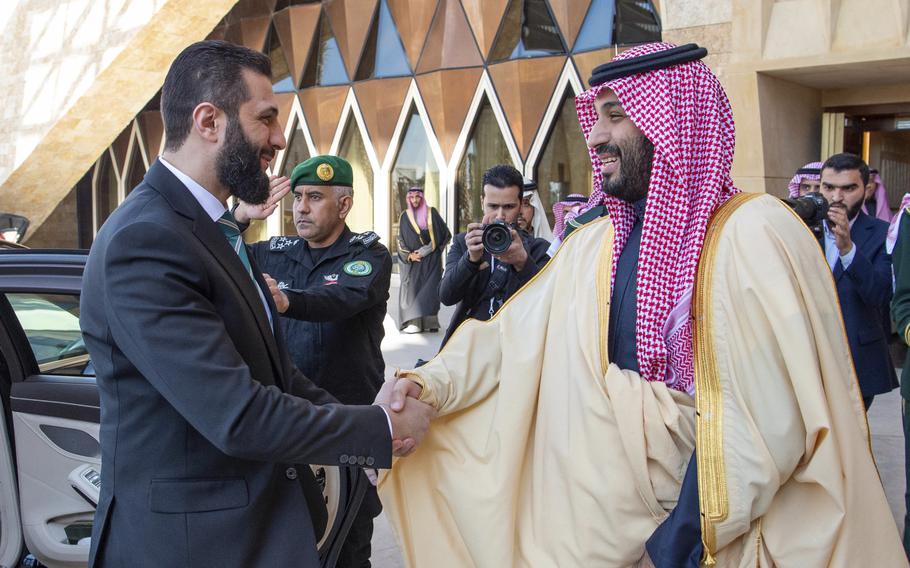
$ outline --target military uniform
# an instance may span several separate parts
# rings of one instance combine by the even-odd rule
[[[309,378],[345,404],[371,405],[383,381],[384,363],[380,348],[384,333],[383,323],[386,313],[393,259],[374,232],[354,233],[346,225],[339,238],[328,247],[313,249],[304,238],[281,236],[249,246],[249,250],[261,270],[273,277],[288,298],[289,306],[277,323],[282,327],[293,363]],[[381,512],[381,504],[372,485],[367,491],[340,553],[336,567],[341,568],[362,568],[370,566],[372,519]],[[291,188],[314,185],[352,187],[353,176],[350,164],[336,156],[317,156],[297,165],[290,176]]]

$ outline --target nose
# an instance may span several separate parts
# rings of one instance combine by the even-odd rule
[[[588,147],[592,149],[598,145],[609,141],[610,137],[609,128],[606,121],[598,115],[598,118],[588,135],[587,143]]]
[[[273,125],[269,141],[271,145],[275,150],[276,152],[285,148],[287,144],[286,139],[283,133],[283,129],[277,120],[273,121]]]

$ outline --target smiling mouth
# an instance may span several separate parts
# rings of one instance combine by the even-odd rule
[[[611,156],[600,156],[599,157],[601,161],[604,165],[611,164],[616,162],[620,159],[616,156]]]

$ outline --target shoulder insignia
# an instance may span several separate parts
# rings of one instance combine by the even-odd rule
[[[348,275],[360,277],[369,275],[372,273],[373,269],[372,265],[368,262],[363,260],[359,260],[355,261],[349,262],[343,266],[343,271]]]
[[[379,235],[372,231],[368,231],[366,232],[353,235],[349,241],[351,244],[360,243],[366,248],[368,248],[380,240]]]
[[[300,241],[300,237],[293,237],[279,236],[270,238],[269,251],[281,251],[296,245]]]

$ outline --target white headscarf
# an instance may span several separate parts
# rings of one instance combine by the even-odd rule
[[[532,233],[534,237],[547,240],[548,242],[553,240],[553,234],[542,203],[537,190],[523,191],[523,197],[530,197],[530,204],[533,208],[535,212],[531,223]]]

